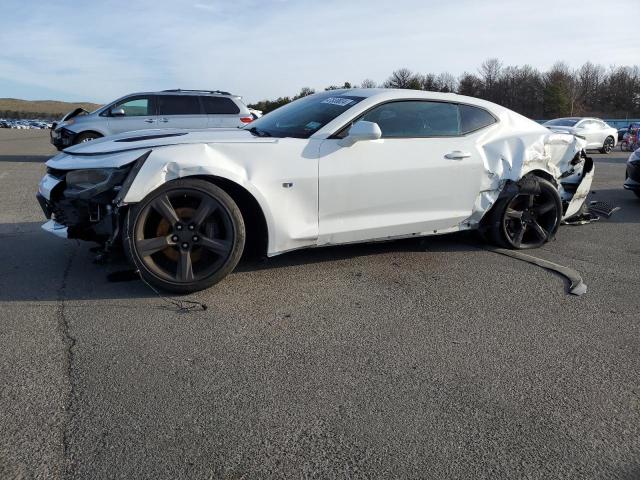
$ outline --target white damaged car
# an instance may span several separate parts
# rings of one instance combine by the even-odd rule
[[[323,92],[294,101],[240,129],[197,131],[156,131],[130,132],[71,147],[49,160],[37,195],[48,221],[43,228],[59,236],[100,242],[108,249],[120,242],[143,278],[154,286],[176,292],[192,292],[215,284],[233,270],[246,247],[259,248],[269,257],[300,248],[441,234],[476,229],[498,245],[518,249],[538,247],[554,237],[561,222],[581,212],[593,177],[593,162],[584,153],[585,140],[570,134],[555,133],[512,111],[483,100],[446,93],[380,89],[353,89]]]

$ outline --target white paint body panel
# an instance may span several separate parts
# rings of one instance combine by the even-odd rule
[[[303,247],[443,233],[476,227],[497,198],[508,180],[516,181],[535,169],[558,179],[565,172],[573,172],[570,162],[586,143],[570,134],[552,133],[546,128],[516,113],[486,101],[450,94],[401,90],[357,89],[335,93],[367,97],[317,131],[309,139],[256,137],[246,130],[230,129],[187,131],[161,131],[180,135],[123,141],[135,135],[131,133],[101,139],[69,148],[46,163],[55,169],[122,167],[151,151],[124,199],[124,205],[139,202],[161,185],[175,179],[193,176],[211,176],[224,178],[244,188],[256,199],[264,214],[268,229],[268,256]],[[448,137],[368,140],[343,147],[331,136],[372,107],[381,103],[395,100],[433,100],[476,105],[489,111],[498,119],[497,123],[467,135]],[[469,153],[465,159],[446,158],[453,151]],[[160,131],[135,132],[143,137]],[[580,187],[588,191],[591,176]]]

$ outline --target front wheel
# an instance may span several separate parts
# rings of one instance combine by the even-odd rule
[[[613,137],[610,136],[605,139],[603,146],[600,150],[600,152],[604,154],[608,154],[612,151],[614,147],[615,141]]]
[[[80,134],[76,137],[74,141],[74,145],[76,144],[85,143],[102,137],[103,136],[99,134],[94,132],[85,132]]]
[[[562,216],[562,204],[557,188],[547,180],[530,175],[514,185],[509,194],[497,202],[490,213],[488,233],[493,241],[503,247],[513,249],[529,249],[539,247],[554,237],[559,227]]]
[[[124,243],[128,255],[138,269],[144,280],[161,289],[178,293],[189,293],[207,288],[220,281],[234,269],[241,257],[245,242],[245,227],[241,213],[233,199],[222,189],[206,181],[195,179],[181,179],[166,184],[153,192],[128,212],[125,223],[126,237]]]

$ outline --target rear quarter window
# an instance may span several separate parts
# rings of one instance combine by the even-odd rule
[[[201,98],[203,103],[204,109],[206,114],[240,114],[240,109],[236,103],[229,98],[223,97],[212,97],[206,96]]]
[[[496,119],[491,114],[485,110],[480,108],[467,105],[459,105],[461,120],[461,130],[463,134],[472,132],[490,125],[496,123]]]

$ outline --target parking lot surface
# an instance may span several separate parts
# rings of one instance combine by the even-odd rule
[[[487,251],[473,235],[459,235],[302,251],[259,262],[245,262],[221,284],[187,298],[206,303],[207,311],[180,313],[139,281],[111,282],[106,275],[128,268],[120,258],[102,266],[92,263],[91,245],[56,238],[39,229],[44,218],[34,197],[44,160],[54,152],[47,142],[48,131],[0,129],[0,479],[59,478],[80,479],[345,478],[523,478],[640,479],[640,200],[622,188],[627,153],[595,154],[596,172],[591,198],[622,207],[613,217],[583,226],[562,226],[556,240],[531,254],[579,270],[589,288],[581,298],[569,295],[563,278],[532,265]]]

